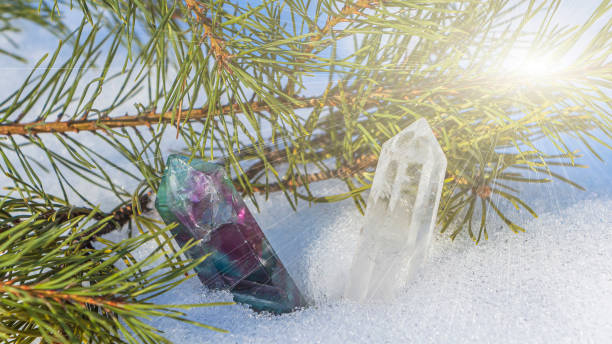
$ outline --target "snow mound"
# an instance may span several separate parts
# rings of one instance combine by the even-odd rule
[[[344,279],[350,265],[362,219],[350,201],[329,205],[302,205],[296,213],[291,210],[282,196],[261,203],[263,211],[255,216],[298,285],[315,305],[307,309],[279,316],[257,314],[242,305],[194,309],[187,312],[191,319],[228,330],[229,334],[217,333],[166,319],[155,320],[155,325],[164,330],[167,337],[175,343],[277,343],[297,342],[318,343],[397,343],[401,342],[444,343],[502,342],[507,343],[540,342],[545,343],[604,342],[612,336],[612,200],[603,198],[577,201],[573,206],[541,214],[539,218],[522,220],[527,233],[515,234],[498,224],[494,224],[488,240],[476,246],[463,235],[453,242],[445,234],[434,238],[430,254],[417,277],[393,303],[357,304],[340,299]],[[202,287],[198,279],[193,279],[155,300],[159,303],[190,303],[230,301],[232,296],[226,292],[211,292]]]

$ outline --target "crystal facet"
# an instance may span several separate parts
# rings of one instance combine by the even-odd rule
[[[221,166],[198,159],[191,160],[179,155],[171,155],[167,162],[167,168],[162,178],[156,201],[156,208],[166,223],[178,222],[178,226],[172,230],[176,240],[182,247],[189,239],[202,240],[188,251],[187,255],[194,259],[210,254],[195,270],[203,284],[210,288],[230,290],[234,296],[235,301],[247,304],[257,311],[267,311],[275,313],[285,313],[306,305],[305,300],[248,209]]]
[[[413,275],[424,259],[431,240],[441,193],[447,162],[445,156],[425,119],[420,119],[384,143],[382,149],[368,199],[364,225],[360,235],[358,250],[353,260],[345,291],[345,297],[361,302],[370,299],[387,300],[393,297]]]

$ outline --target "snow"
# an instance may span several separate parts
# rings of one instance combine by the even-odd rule
[[[341,296],[344,278],[348,271],[357,241],[357,233],[363,219],[350,201],[333,204],[303,205],[294,213],[286,203],[282,195],[274,195],[270,200],[261,202],[262,210],[256,217],[272,244],[299,286],[312,301],[313,306],[290,314],[275,316],[255,313],[241,305],[193,309],[187,312],[188,318],[231,331],[227,333],[217,333],[167,319],[153,321],[174,343],[264,343],[289,342],[328,343],[390,343],[403,342],[436,343],[603,342],[612,336],[612,198],[599,196],[578,200],[571,205],[544,213],[535,219],[523,218],[518,222],[526,228],[526,233],[515,234],[492,219],[490,239],[476,246],[465,236],[460,236],[453,242],[444,234],[434,238],[431,251],[422,270],[394,302],[361,304],[343,300]],[[197,279],[192,279],[154,301],[161,303],[191,303],[232,301],[228,292],[212,292],[205,289]],[[332,182],[318,186],[332,189],[336,187]],[[601,183],[611,178],[609,174],[599,177]]]

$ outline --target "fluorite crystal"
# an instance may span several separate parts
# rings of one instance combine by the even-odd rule
[[[166,170],[162,178],[156,201],[156,208],[167,225],[176,221],[179,225],[172,230],[176,240],[181,247],[191,239],[202,240],[187,252],[188,256],[195,259],[211,253],[195,270],[203,284],[210,288],[228,290],[232,292],[235,301],[247,304],[257,311],[267,311],[275,313],[289,312],[297,308],[306,306],[305,300],[290,276],[221,166],[198,159],[191,160],[179,155],[172,155],[168,158]]]
[[[387,300],[393,297],[413,275],[424,259],[430,243],[442,189],[447,161],[426,120],[420,119],[384,143],[382,149],[368,199],[364,225],[361,231],[359,247],[352,264],[345,291],[345,297],[358,301],[363,301],[372,299]]]

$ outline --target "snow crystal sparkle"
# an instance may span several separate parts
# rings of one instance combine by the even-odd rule
[[[257,311],[268,311],[274,313],[285,313],[306,305],[305,300],[258,225],[222,168],[215,164],[196,159],[190,162],[188,158],[178,155],[171,155],[168,159],[166,170],[162,178],[156,201],[156,208],[166,223],[178,222],[178,226],[172,231],[178,244],[184,246],[190,239],[203,240],[187,252],[190,257],[196,259],[210,253],[211,255],[195,268],[201,281],[209,288],[231,290],[235,301],[247,304]]]
[[[447,161],[445,156],[425,119],[420,119],[387,141],[383,146],[368,200],[365,221],[360,240],[359,248],[354,258],[345,292],[345,297],[359,301],[371,299],[390,299],[414,273],[416,269],[422,262],[430,243],[442,189]]]

